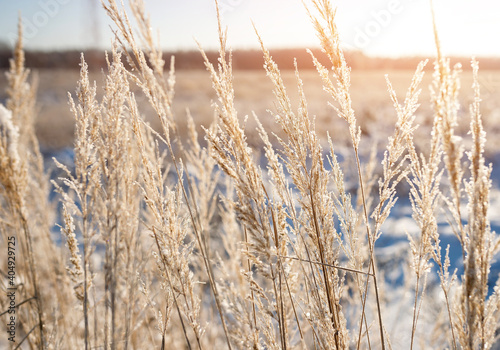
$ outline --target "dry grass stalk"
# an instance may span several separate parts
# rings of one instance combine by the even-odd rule
[[[31,327],[31,331],[27,332],[25,338],[44,349],[47,345],[44,315],[43,297],[40,288],[40,269],[35,252],[34,243],[39,237],[41,230],[34,229],[31,217],[38,217],[37,209],[31,205],[32,200],[42,200],[42,204],[46,202],[44,198],[34,198],[29,190],[30,185],[43,178],[43,170],[37,179],[31,174],[37,174],[29,157],[33,155],[39,155],[38,143],[34,141],[34,110],[36,90],[36,81],[32,86],[28,81],[29,71],[25,67],[25,63],[22,36],[22,25],[18,24],[19,39],[14,50],[14,58],[10,62],[10,70],[7,75],[9,85],[7,92],[9,97],[6,104],[7,109],[1,105],[1,112],[2,116],[0,156],[1,170],[0,181],[2,185],[2,193],[7,204],[16,228],[13,233],[17,240],[18,251],[24,258],[25,263],[19,261],[21,273],[26,273],[24,282],[28,285],[26,291],[30,296],[24,295],[35,305],[32,310],[34,314],[20,319],[19,324]],[[35,339],[27,339],[33,329],[39,329]],[[23,237],[18,233],[23,232]],[[3,237],[7,242],[7,236]],[[26,128],[20,129],[21,125]],[[42,191],[37,193],[46,194]],[[30,314],[23,312],[19,314]]]
[[[370,227],[367,202],[366,201],[367,195],[364,188],[361,165],[359,158],[359,147],[361,135],[361,130],[357,123],[349,91],[350,85],[350,70],[345,60],[340,44],[340,40],[338,31],[334,21],[335,13],[329,0],[312,0],[314,6],[319,13],[319,18],[309,13],[323,48],[322,49],[328,56],[332,65],[332,73],[336,83],[331,80],[329,76],[330,72],[323,66],[319,62],[311,53],[315,65],[323,81],[324,86],[324,90],[330,94],[339,107],[331,104],[339,116],[348,123],[351,140],[355,156],[364,217],[369,248],[369,258],[367,276],[362,303],[363,310],[361,317],[358,340],[358,349],[360,345],[363,323],[366,323],[365,316],[365,306],[368,289],[368,283],[370,276],[373,280],[374,284],[381,343],[382,348],[385,348],[384,334],[379,293],[379,288],[376,275],[374,253],[374,246],[377,236],[377,232],[374,233]]]
[[[334,265],[339,251],[333,248],[339,237],[333,221],[334,213],[333,198],[323,195],[327,190],[326,186],[329,180],[329,175],[324,168],[322,157],[322,149],[307,112],[307,105],[300,77],[296,66],[296,78],[300,98],[298,114],[294,113],[278,68],[260,39],[265,61],[265,69],[275,88],[274,93],[278,101],[278,113],[275,117],[276,121],[280,124],[288,140],[278,139],[283,148],[283,162],[300,194],[298,201],[307,221],[311,224],[305,226],[305,232],[298,233],[313,238],[314,246],[307,248],[308,259],[313,259],[320,264],[313,266],[311,261],[310,266],[315,270],[319,267],[322,274],[322,281],[320,285],[316,283],[310,286],[311,290],[320,288],[326,297],[326,302],[322,300],[322,296],[317,299],[318,305],[318,315],[325,314],[330,314],[332,329],[326,332],[334,335],[333,340],[337,348],[343,348],[348,342],[347,333],[345,329],[345,321],[340,311],[339,276],[336,269],[328,269],[327,265]],[[268,154],[276,184],[285,183],[284,175],[271,151],[271,146],[266,139]],[[286,191],[279,196],[286,200]],[[322,310],[324,304],[328,305],[328,310]],[[285,186],[281,186],[277,189],[286,190]],[[265,134],[261,127],[261,136]],[[295,205],[288,201],[289,206]]]
[[[478,348],[489,349],[495,344],[498,312],[498,291],[497,287],[492,295],[488,295],[488,281],[490,268],[494,256],[499,250],[499,240],[491,230],[488,216],[491,167],[485,164],[484,147],[486,140],[486,134],[483,128],[480,107],[480,94],[478,78],[478,62],[473,59],[472,64],[474,79],[473,87],[475,92],[474,100],[470,108],[471,117],[470,132],[473,141],[471,151],[467,153],[470,164],[470,178],[465,184],[465,191],[467,198],[468,224],[464,227],[465,239],[463,248],[465,252],[463,283],[455,305],[455,311],[458,319],[456,324],[459,342],[462,347],[468,349],[474,349]]]
[[[163,134],[162,140],[169,150],[172,161],[178,178],[182,179],[185,175],[189,187],[179,186],[184,198],[194,232],[194,237],[201,252],[204,265],[222,322],[224,330],[227,337],[227,329],[223,314],[212,267],[210,263],[206,243],[206,227],[201,226],[200,215],[193,193],[193,185],[188,173],[184,174],[181,170],[182,160],[176,158],[170,136],[171,130],[176,138],[175,141],[182,151],[182,147],[173,118],[171,108],[174,91],[175,78],[174,73],[174,59],[171,60],[171,67],[169,76],[165,77],[163,73],[164,62],[161,56],[161,52],[154,44],[148,17],[145,13],[143,1],[131,1],[131,9],[134,16],[139,25],[141,38],[144,42],[147,55],[139,48],[129,20],[125,12],[120,12],[115,1],[110,1],[106,4],[103,4],[108,14],[118,27],[117,38],[127,56],[128,62],[137,74],[128,73],[132,80],[141,88],[159,117],[162,126]],[[127,53],[130,47],[132,54]],[[229,338],[227,344],[231,348]]]
[[[219,60],[219,71],[217,72],[204,53],[205,63],[211,75],[213,86],[219,98],[220,105],[215,106],[219,121],[216,131],[206,130],[208,140],[212,148],[212,155],[219,166],[235,183],[236,192],[238,199],[236,210],[241,221],[249,234],[249,257],[254,265],[265,277],[271,281],[273,293],[269,296],[261,288],[256,294],[258,303],[257,307],[266,310],[270,313],[276,312],[281,346],[287,349],[286,324],[283,307],[283,296],[284,290],[281,263],[277,263],[279,252],[286,245],[281,230],[283,226],[283,216],[272,207],[265,189],[261,171],[255,163],[243,131],[239,124],[236,110],[234,106],[234,97],[231,58],[226,59],[226,37],[222,30],[219,22],[220,53]],[[271,331],[266,333],[267,345],[273,348],[277,346],[270,324],[271,320],[267,319],[264,324]],[[281,222],[275,222],[272,217],[279,218]]]

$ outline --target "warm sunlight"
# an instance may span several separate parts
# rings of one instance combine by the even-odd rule
[[[370,55],[391,56],[431,55],[434,51],[429,0],[338,0],[333,3],[338,8],[336,18],[343,44],[346,48],[361,50]],[[20,2],[3,0],[1,4],[0,21],[0,42],[11,44],[14,37],[18,11],[22,11],[23,22],[25,26],[27,47],[46,50],[71,48],[108,47],[111,40],[109,28],[110,23],[101,10],[97,0],[87,1],[56,0],[24,1]],[[254,48],[258,46],[251,22],[253,21],[269,47],[314,47],[319,45],[300,0],[219,0],[224,24],[229,27],[230,45],[235,48]],[[443,41],[443,48],[449,55],[500,56],[500,45],[493,45],[500,33],[500,3],[486,0],[435,0],[435,6],[438,25]],[[146,5],[152,16],[152,25],[157,29],[164,49],[196,49],[195,38],[207,48],[215,48],[218,42],[214,32],[216,26],[214,0],[195,0],[187,1],[169,0],[165,1],[153,0]]]
[[[60,350],[346,350],[500,349],[500,21],[498,0],[434,0],[434,17],[430,0],[303,0],[272,0],[0,0],[0,349]]]

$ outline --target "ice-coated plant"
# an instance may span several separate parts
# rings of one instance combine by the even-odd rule
[[[335,129],[323,140],[308,106],[300,71],[295,63],[295,101],[270,51],[265,47],[265,34],[255,29],[262,51],[265,71],[272,84],[275,101],[268,115],[253,114],[258,130],[250,130],[238,109],[229,39],[218,10],[219,56],[214,63],[199,45],[216,97],[212,105],[214,117],[209,125],[199,125],[188,111],[183,116],[174,115],[175,60],[166,65],[142,0],[129,0],[128,10],[114,0],[104,0],[103,7],[114,24],[115,42],[107,57],[101,88],[90,79],[88,66],[82,54],[76,91],[69,94],[69,107],[75,119],[74,168],[54,160],[61,176],[50,181],[35,135],[36,80],[30,80],[22,47],[22,29],[8,75],[8,101],[0,107],[0,235],[2,246],[16,236],[16,341],[0,340],[0,346],[31,349],[398,349],[495,349],[499,343],[500,279],[491,272],[500,244],[488,221],[492,166],[487,163],[477,60],[472,60],[473,92],[468,135],[457,135],[461,69],[442,54],[436,29],[436,51],[430,101],[419,101],[427,60],[418,64],[404,99],[397,95],[387,75],[387,99],[394,105],[395,122],[388,139],[366,157],[372,141],[360,131],[364,121],[353,108],[350,68],[343,52],[333,6],[329,0],[314,0],[304,3],[329,64],[309,53],[329,101],[330,114],[343,120],[349,139],[348,159],[339,156]],[[415,225],[402,255],[404,280],[400,285],[391,284],[386,277],[390,272],[380,261],[378,242],[387,230],[387,222],[401,201],[409,203]],[[459,243],[463,270],[451,270],[450,247],[443,245],[443,215]],[[418,105],[429,102],[433,120],[429,139],[417,141]],[[146,100],[158,118],[160,129],[154,129],[146,120],[139,99]],[[397,331],[390,326],[396,303],[404,321]],[[259,120],[271,117],[280,131],[272,134]],[[187,119],[187,133],[177,126],[177,118]],[[0,298],[0,313],[7,316],[8,303]],[[248,141],[250,135],[258,135],[259,145]],[[9,268],[5,259],[0,262],[2,274]],[[52,237],[55,226],[61,241]]]

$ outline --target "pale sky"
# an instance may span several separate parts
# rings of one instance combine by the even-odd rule
[[[337,22],[343,44],[347,48],[359,49],[370,55],[391,56],[433,55],[434,47],[429,0],[334,0],[333,4],[337,7]],[[21,10],[25,30],[25,47],[33,49],[51,50],[66,49],[83,49],[96,46],[100,48],[108,47],[112,37],[109,22],[98,0],[0,0],[0,42],[11,44],[16,32],[18,14]],[[256,48],[258,43],[251,23],[253,19],[267,47],[316,47],[318,42],[302,4],[301,0],[219,0],[224,24],[229,29],[229,45],[233,48]],[[482,56],[500,56],[500,2],[492,0],[434,0],[440,36],[445,53],[449,55]],[[166,49],[196,49],[195,38],[207,49],[217,48],[217,31],[214,0],[145,0],[147,9],[151,13],[153,26],[159,31],[161,45]]]

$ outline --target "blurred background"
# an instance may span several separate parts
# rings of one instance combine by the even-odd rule
[[[102,85],[102,71],[105,67],[104,50],[109,50],[113,39],[112,26],[99,0],[0,0],[0,102],[5,102],[5,75],[17,36],[17,25],[19,18],[23,24],[27,66],[35,70],[39,77],[39,114],[37,130],[42,146],[52,150],[72,146],[73,122],[67,103],[67,92],[75,91],[81,51],[83,52],[98,86]],[[338,0],[333,2],[337,9],[337,23],[347,60],[352,69],[352,86],[355,108],[367,134],[378,132],[382,121],[388,120],[387,113],[393,113],[384,77],[388,72],[399,95],[404,96],[413,72],[420,60],[435,57],[430,0]],[[237,101],[241,117],[256,112],[271,128],[273,123],[267,110],[273,106],[272,88],[262,69],[263,62],[253,22],[283,73],[286,82],[290,82],[292,96],[295,91],[293,73],[289,72],[296,57],[303,77],[312,115],[325,124],[325,131],[341,127],[326,103],[327,97],[322,91],[321,84],[305,48],[310,48],[326,64],[302,0],[218,0],[224,26],[228,28],[228,44],[234,51],[235,85]],[[211,101],[214,97],[196,42],[209,52],[209,58],[215,59],[218,42],[215,0],[144,0],[166,58],[176,55],[177,83],[175,109],[182,125],[187,106],[200,124],[208,124],[212,118]],[[453,63],[461,62],[464,70],[464,99],[470,96],[470,58],[475,55],[480,61],[484,106],[489,118],[484,120],[491,129],[500,124],[498,94],[500,90],[500,46],[497,41],[500,34],[500,2],[485,0],[434,0],[437,24],[444,53],[452,58]],[[428,98],[427,83],[424,87],[423,99]],[[143,113],[148,114],[148,108],[145,104]],[[426,70],[433,70],[430,62]],[[426,114],[425,106],[420,113]]]
[[[109,28],[111,24],[101,7],[100,0],[0,0],[0,41],[4,46],[12,46],[17,34],[16,26],[20,13],[25,29],[26,49],[47,51],[56,50],[108,49],[113,36]],[[368,55],[397,57],[433,54],[434,50],[429,0],[337,0],[333,2],[337,9],[337,23],[346,48],[361,50]],[[317,46],[315,35],[301,0],[220,0],[219,5],[225,23],[230,29],[230,45],[236,49],[258,48],[258,43],[251,24],[252,20],[270,48],[297,48]],[[500,2],[485,0],[434,0],[440,34],[446,54],[464,56],[500,56],[500,46],[497,39],[500,32]],[[158,32],[164,50],[196,50],[195,38],[205,47],[213,49],[217,47],[215,0],[145,0],[154,27]]]

